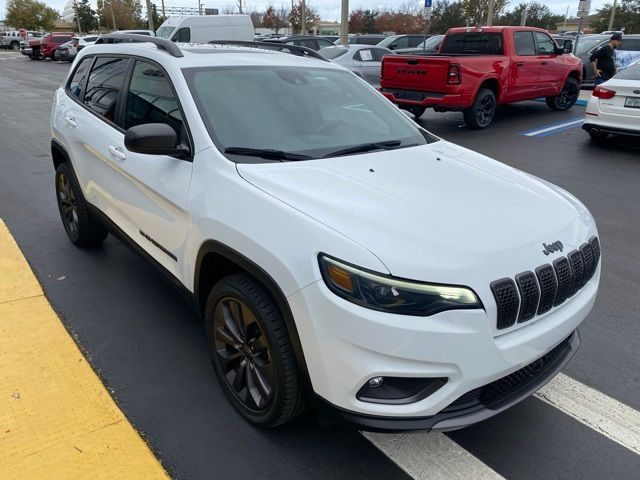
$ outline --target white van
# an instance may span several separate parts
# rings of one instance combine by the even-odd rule
[[[249,15],[198,15],[194,16],[170,16],[156,31],[156,37],[166,38],[176,42],[205,43],[214,40],[234,40],[253,41],[255,36],[253,23]]]

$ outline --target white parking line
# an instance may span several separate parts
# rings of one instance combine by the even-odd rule
[[[561,373],[535,394],[539,398],[617,443],[627,448],[635,453],[640,455],[640,413],[632,408]]]
[[[504,478],[446,436],[440,433],[433,433],[420,432],[401,434],[385,434],[366,432],[361,432],[365,437],[414,479],[419,480],[446,480],[453,479],[468,480],[501,479]]]
[[[538,130],[531,132],[525,134],[525,136],[535,136],[552,131],[579,124],[584,122],[584,118],[579,120],[576,120],[559,124]]]

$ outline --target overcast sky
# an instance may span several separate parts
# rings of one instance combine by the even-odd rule
[[[323,20],[340,20],[340,0],[308,0],[310,4],[319,10]],[[350,0],[350,9],[359,8],[373,8],[380,9],[398,7],[408,2],[406,0],[387,0],[383,3],[379,0]],[[569,1],[565,0],[538,0],[547,5],[554,13],[565,14],[568,6],[570,16],[574,16],[577,10],[578,0]],[[280,5],[281,0],[244,0],[249,10],[253,9],[264,10],[269,4]],[[165,0],[165,6],[192,6],[197,7],[197,0]],[[234,2],[227,0],[204,0],[204,6],[210,8],[217,8],[221,10],[224,6]],[[41,0],[61,13],[68,0]],[[602,4],[606,3],[605,0],[592,0],[591,12],[595,12]],[[6,0],[0,0],[0,19],[4,19]],[[511,8],[520,3],[525,3],[520,0],[511,0],[510,4]],[[157,0],[156,3],[159,9],[161,2]],[[284,2],[290,6],[291,0]]]

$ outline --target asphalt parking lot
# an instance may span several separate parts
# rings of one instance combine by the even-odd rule
[[[44,288],[48,298],[132,424],[143,434],[173,478],[368,479],[434,478],[506,478],[523,479],[546,478],[619,479],[640,477],[640,445],[625,446],[536,396],[485,422],[447,435],[418,433],[399,436],[365,436],[347,426],[327,425],[310,414],[283,428],[266,432],[250,426],[235,413],[218,386],[209,360],[202,324],[173,289],[148,263],[110,236],[100,250],[84,251],[71,246],[61,225],[55,201],[50,150],[49,116],[52,94],[68,70],[69,63],[34,62],[16,53],[0,53],[0,85],[4,86],[0,106],[0,212]],[[462,124],[462,114],[427,112],[419,122],[437,135],[562,186],[584,202],[597,220],[603,249],[603,273],[598,301],[581,328],[582,348],[563,373],[636,411],[640,409],[640,250],[637,245],[640,234],[640,141],[613,137],[597,145],[578,127],[585,108],[577,106],[567,112],[551,112],[543,102],[525,102],[501,108],[494,124],[486,131],[469,131]]]

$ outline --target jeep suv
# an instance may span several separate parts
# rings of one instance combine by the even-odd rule
[[[579,344],[577,329],[593,306],[600,277],[600,246],[592,214],[574,196],[547,182],[439,138],[422,129],[360,78],[304,47],[263,43],[178,44],[162,39],[119,35],[127,44],[108,36],[78,53],[72,70],[55,94],[51,118],[55,189],[62,223],[71,242],[80,247],[97,245],[112,231],[156,266],[186,293],[203,318],[214,370],[228,399],[245,419],[267,427],[289,422],[308,405],[324,406],[365,428],[450,430],[475,423],[516,404],[550,380],[572,358]]]

